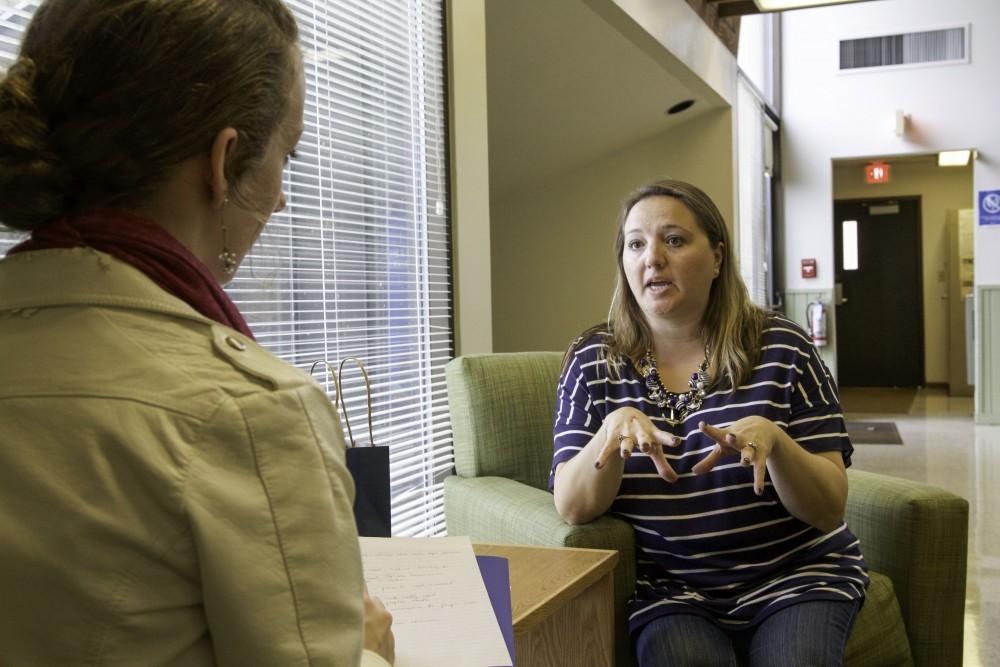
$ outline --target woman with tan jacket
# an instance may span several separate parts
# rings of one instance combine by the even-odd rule
[[[364,593],[357,536],[351,508],[354,488],[346,470],[338,418],[320,387],[260,347],[223,288],[273,212],[283,208],[282,171],[303,129],[304,83],[295,20],[280,0],[45,0],[30,25],[18,59],[0,82],[0,224],[31,234],[0,263],[0,659],[3,665],[265,665],[384,665],[394,660],[390,615]]]

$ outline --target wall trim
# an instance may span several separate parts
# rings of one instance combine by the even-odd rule
[[[976,338],[975,381],[975,422],[982,424],[1000,424],[1000,285],[976,285],[976,315],[975,334]]]

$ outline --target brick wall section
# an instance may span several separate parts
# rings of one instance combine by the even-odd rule
[[[735,56],[737,52],[740,23],[740,17],[735,17],[719,18],[718,13],[718,3],[710,0],[685,0],[689,4]]]

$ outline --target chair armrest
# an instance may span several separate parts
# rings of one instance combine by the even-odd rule
[[[616,549],[634,542],[632,528],[622,520],[608,516],[601,517],[587,524],[577,525],[567,524],[558,513],[551,493],[503,477],[486,477],[468,478],[452,476],[445,479],[445,502],[446,518],[449,534],[468,535],[474,539],[502,543],[589,548]]]
[[[849,527],[860,540],[863,554],[870,568],[888,576],[892,581],[900,606],[916,665],[961,664],[966,583],[968,526],[968,501],[934,486],[852,469],[849,473],[849,490],[846,518]]]
[[[617,663],[627,666],[630,646],[625,615],[625,602],[634,593],[636,572],[634,532],[630,525],[616,517],[604,516],[586,524],[568,525],[557,512],[552,494],[516,481],[499,477],[466,478],[458,476],[445,478],[445,510],[448,535],[467,535],[474,540],[501,543],[582,548],[609,549],[618,551],[619,557],[614,573]]]

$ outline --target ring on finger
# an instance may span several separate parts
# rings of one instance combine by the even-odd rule
[[[627,435],[618,435],[618,441],[620,449],[620,454],[621,458],[626,459],[630,457],[633,449],[624,445],[624,441],[631,440],[633,444],[632,447],[635,447],[637,443],[634,437]]]

